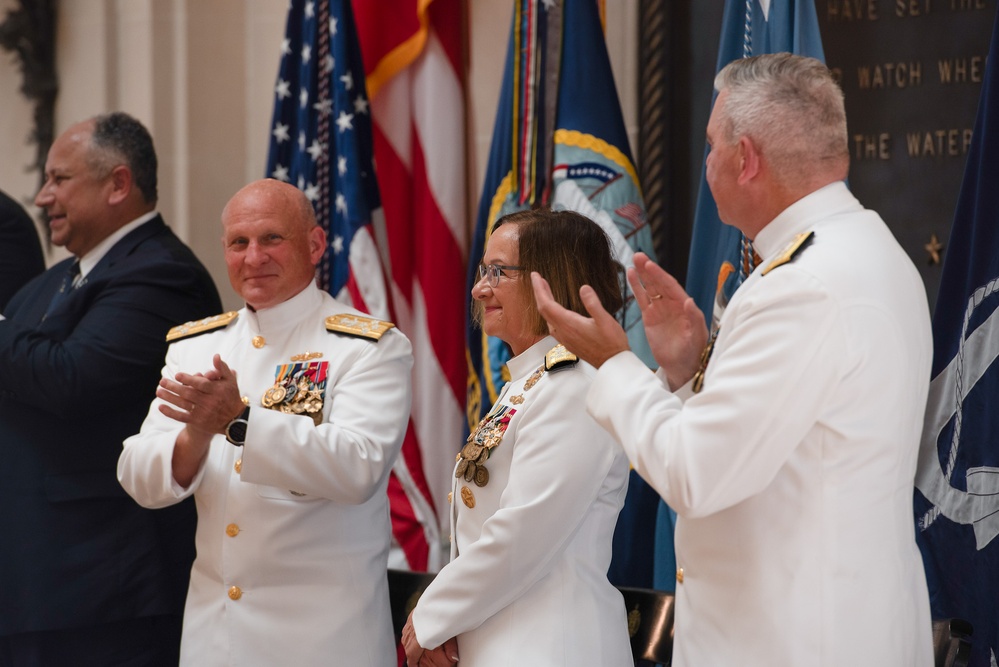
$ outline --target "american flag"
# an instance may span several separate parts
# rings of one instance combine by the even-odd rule
[[[448,498],[456,453],[464,441],[464,406],[467,368],[464,341],[467,305],[471,301],[464,282],[468,240],[467,177],[465,138],[463,41],[466,13],[465,0],[371,0],[354,4],[374,122],[374,147],[379,185],[385,196],[384,214],[391,255],[390,286],[397,324],[414,343],[413,447],[402,449],[411,473],[422,470],[445,535],[449,511]],[[449,548],[444,542],[435,557],[433,544],[428,569],[438,569]]]
[[[291,0],[276,86],[267,176],[297,185],[314,205],[318,220],[328,234],[328,248],[318,272],[320,286],[340,300],[379,318],[395,321],[412,340],[412,334],[398,321],[392,301],[390,252],[373,163],[372,116],[353,13],[349,0]],[[440,549],[439,526],[424,476],[416,431],[412,420],[388,484],[393,536],[392,566],[425,570]]]
[[[320,268],[320,285],[335,296],[340,295],[349,282],[351,247],[357,232],[372,222],[372,213],[381,206],[372,161],[371,115],[366,93],[363,69],[349,0],[291,0],[285,37],[281,46],[280,68],[275,89],[275,102],[267,171],[267,176],[297,185],[314,205],[318,220],[328,234],[328,251]]]

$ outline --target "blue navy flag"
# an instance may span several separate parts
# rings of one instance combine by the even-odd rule
[[[468,289],[478,280],[477,265],[495,220],[509,213],[544,204],[577,211],[599,223],[612,240],[618,261],[627,267],[637,249],[655,258],[637,174],[634,167],[604,39],[597,0],[516,0],[490,155],[469,258]],[[510,353],[503,342],[485,335],[470,325],[467,337],[469,370],[467,412],[469,425],[475,425],[487,412],[505,381],[503,374]],[[630,294],[623,316],[632,349],[650,365],[654,365],[637,306]]]
[[[726,0],[716,72],[736,59],[769,53],[788,52],[824,60],[824,54],[813,0]],[[702,167],[702,171],[694,221],[685,289],[704,313],[708,322],[716,322],[728,299],[751,269],[744,260],[745,245],[741,232],[721,222]]]
[[[933,367],[916,480],[915,509],[918,541],[923,554],[934,618],[963,618],[973,625],[971,667],[995,666],[999,639],[999,542],[995,539],[999,532],[999,412],[995,405],[999,390],[999,265],[999,115],[999,19],[997,15],[974,130],[944,265],[933,323],[934,345]]]
[[[469,259],[468,288],[478,280],[477,265],[495,221],[505,214],[543,204],[579,212],[597,222],[611,238],[617,261],[628,267],[636,250],[655,258],[637,173],[632,158],[605,42],[597,0],[516,0],[491,149]],[[618,524],[611,575],[618,584],[650,586],[657,495],[633,472],[629,494]],[[469,425],[474,425],[486,414],[507,379],[505,363],[511,356],[506,344],[470,326],[467,337],[469,371],[467,408]],[[632,349],[650,366],[654,365],[637,305],[629,291],[627,304],[621,315]]]
[[[381,206],[372,162],[372,127],[365,87],[364,71],[349,0],[291,0],[276,87],[267,176],[297,185],[314,205],[318,220],[328,234],[328,250],[319,269],[320,286],[336,297],[348,285],[350,248],[356,232],[372,221],[372,212]],[[379,311],[378,316],[387,317],[387,313]]]

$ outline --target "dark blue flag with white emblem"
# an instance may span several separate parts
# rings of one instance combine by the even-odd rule
[[[291,0],[277,83],[266,176],[294,184],[305,193],[315,208],[318,220],[328,234],[328,249],[319,268],[320,286],[336,297],[347,286],[350,275],[349,261],[351,244],[357,231],[371,222],[373,211],[381,206],[372,161],[372,128],[365,88],[364,71],[349,0]]]
[[[999,69],[999,46],[996,42],[999,20],[997,16],[974,131],[945,260],[933,322],[934,360],[916,481],[915,508],[918,541],[923,554],[931,597],[932,614],[936,618],[961,618],[973,624],[971,667],[993,667],[999,643],[999,504],[999,409],[995,406],[999,390],[999,220]]]

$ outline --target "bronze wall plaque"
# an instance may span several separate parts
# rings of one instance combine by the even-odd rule
[[[921,272],[931,304],[935,304],[941,269],[972,135],[996,6],[996,0],[817,0],[816,5],[827,63],[841,83],[845,96],[851,157],[850,188],[866,207],[879,212]]]

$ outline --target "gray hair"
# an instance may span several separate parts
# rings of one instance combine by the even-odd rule
[[[786,53],[757,56],[733,61],[720,71],[715,80],[716,90],[729,92],[721,117],[725,141],[733,143],[743,136],[751,138],[766,158],[779,183],[789,186],[799,184],[815,174],[845,167],[849,159],[846,118],[843,94],[828,68],[818,60]]]
[[[157,158],[151,135],[141,122],[124,112],[115,112],[93,117],[94,127],[86,160],[89,166],[99,177],[107,176],[116,167],[124,164],[131,171],[134,183],[143,196],[144,201],[149,204],[155,204],[158,198],[157,187]]]

